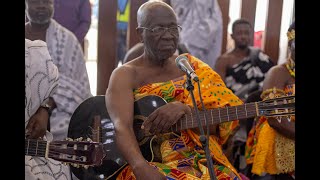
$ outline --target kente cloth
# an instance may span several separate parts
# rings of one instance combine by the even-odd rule
[[[275,174],[285,173],[292,174],[295,170],[295,141],[285,137],[270,127],[267,121],[267,118],[262,116],[262,117],[256,119],[252,128],[249,133],[248,138],[246,143],[245,156],[247,164],[252,164],[252,173],[259,175],[262,175],[266,173],[274,175]],[[275,89],[278,91],[275,93],[273,92],[266,94],[266,97],[278,97],[291,95],[295,95],[295,84],[285,86],[284,90]],[[295,121],[295,116],[290,116],[290,121]],[[287,119],[283,119],[283,121]]]
[[[180,39],[181,43],[185,45],[189,52],[194,56],[200,59],[207,64],[212,68],[214,68],[217,59],[221,54],[221,48],[223,33],[223,23],[221,10],[219,4],[217,0],[173,0],[169,2],[177,15],[177,19],[178,23],[183,27],[180,33]]]
[[[236,64],[231,67],[227,68],[225,82],[227,87],[233,91],[235,95],[244,100],[246,99],[251,92],[261,89],[263,85],[263,81],[267,72],[273,65],[273,63],[269,57],[260,50],[256,48],[249,47],[250,52],[248,56],[243,59],[240,63]]]
[[[210,179],[208,168],[204,165],[206,161],[205,153],[199,140],[199,135],[189,129],[187,130],[182,130],[180,135],[178,135],[174,138],[164,140],[161,144],[160,149],[162,162],[152,162],[151,164],[167,177],[167,179]],[[188,57],[191,65],[199,77],[201,89],[201,93],[205,107],[209,109],[228,106],[233,106],[242,104],[242,101],[232,93],[232,91],[226,88],[224,83],[219,75],[215,72],[206,64],[193,56],[186,54]],[[209,139],[209,147],[211,156],[214,162],[214,169],[217,179],[241,179],[236,170],[230,163],[224,154],[220,146],[225,143],[228,137],[236,127],[238,124],[238,120],[219,124],[219,137],[211,135]],[[189,91],[184,88],[186,83],[187,76],[183,76],[166,82],[159,82],[145,85],[137,89],[133,90],[135,100],[148,95],[157,95],[165,99],[167,102],[178,101],[193,107],[192,99]],[[121,171],[117,178],[118,180],[131,179],[136,179],[129,165]],[[198,85],[194,83],[194,93],[198,109],[202,109],[198,89]]]
[[[59,73],[57,68],[54,64],[49,54],[46,43],[42,41],[38,40],[32,41],[25,39],[25,125],[26,127],[31,116],[34,115],[42,103],[51,96],[57,89],[58,82],[59,78]],[[70,172],[69,167],[61,164],[61,162],[48,158],[25,156],[25,180],[34,180],[39,179],[44,180],[70,180]],[[53,139],[48,132],[44,138],[49,141]]]
[[[71,117],[77,106],[81,104],[85,100],[91,96],[89,81],[86,67],[84,57],[81,46],[78,41],[75,35],[55,21],[56,20],[51,19],[51,22],[47,30],[46,36],[46,40],[48,47],[49,52],[52,58],[54,63],[58,68],[60,76],[59,85],[56,92],[53,94],[53,98],[57,106],[53,111],[50,117],[50,128],[55,140],[61,140],[67,137],[68,128]]]

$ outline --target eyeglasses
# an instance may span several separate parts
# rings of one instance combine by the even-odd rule
[[[31,4],[40,4],[40,2],[41,2],[45,4],[53,4],[53,0],[29,0],[27,1]]]
[[[137,27],[137,29],[145,29],[151,32],[156,35],[161,35],[165,33],[167,31],[172,34],[175,35],[179,33],[182,29],[183,28],[179,25],[171,27],[155,27],[151,29],[146,27]]]

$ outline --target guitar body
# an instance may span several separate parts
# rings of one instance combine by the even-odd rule
[[[105,102],[105,96],[95,96],[87,99],[78,106],[72,116],[70,122],[68,130],[68,137],[73,139],[80,137],[88,137],[92,139],[93,135],[93,121],[95,116],[100,116],[101,120],[101,125],[104,131],[100,133],[101,137],[100,142],[103,143],[103,147],[106,153],[106,157],[104,158],[101,166],[89,167],[88,169],[71,167],[72,172],[80,179],[88,179],[92,180],[97,179],[102,179],[98,176],[104,176],[105,178],[109,176],[126,163],[120,154],[116,147],[114,133],[115,135],[114,127],[106,109]]]
[[[139,144],[141,152],[146,160],[151,161],[152,159],[152,152],[151,154],[152,149],[150,149],[150,141],[152,136],[146,136],[141,128],[142,123],[143,123],[150,114],[158,108],[168,103],[162,98],[158,96],[153,95],[149,95],[141,98],[134,102],[134,122],[133,127],[135,134],[137,140]]]
[[[122,167],[126,162],[122,156],[117,148],[115,140],[115,132],[114,127],[106,108],[105,101],[105,96],[95,96],[89,98],[80,104],[76,109],[71,118],[68,131],[68,137],[73,139],[81,137],[88,137],[92,139],[93,133],[92,125],[95,116],[100,116],[101,120],[101,127],[100,140],[106,153],[106,155],[101,166],[89,167],[88,169],[71,167],[72,172],[80,179],[99,179],[99,176],[102,175],[106,178]],[[146,160],[151,160],[151,152],[149,144],[150,138],[146,138],[141,130],[141,125],[145,118],[155,110],[161,106],[166,104],[165,100],[158,96],[147,96],[142,98],[135,102],[134,107],[135,116],[134,125],[134,130],[138,141],[140,145],[140,149]],[[116,175],[111,178],[112,179],[116,177]]]

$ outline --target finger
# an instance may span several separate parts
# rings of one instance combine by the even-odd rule
[[[162,132],[162,133],[166,133],[172,131],[172,129],[170,129],[172,125],[172,123],[168,122],[166,122],[163,127]]]
[[[150,130],[150,127],[153,121],[157,118],[158,112],[157,110],[155,111],[148,116],[147,120],[144,121],[141,127],[143,129],[147,129],[149,128]]]
[[[31,138],[37,139],[41,137],[43,137],[44,133],[42,128],[38,125],[36,124],[33,129],[31,133]]]
[[[32,130],[35,123],[35,121],[31,119],[30,119],[26,127],[27,131],[30,132],[32,131],[30,130]]]
[[[150,133],[155,134],[156,133],[158,133],[161,132],[157,130],[162,127],[160,127],[160,124],[163,119],[162,120],[161,116],[157,116],[157,117],[154,121],[153,120],[151,125],[150,123]]]
[[[186,110],[186,114],[189,115],[193,114],[192,113],[193,107],[189,106],[187,106]]]
[[[29,138],[32,139],[37,139],[37,134],[36,130],[33,129],[30,134]]]
[[[161,133],[166,130],[165,127],[166,124],[171,122],[169,121],[168,123],[168,118],[164,118],[160,120],[158,124],[155,128],[155,132],[157,133]]]

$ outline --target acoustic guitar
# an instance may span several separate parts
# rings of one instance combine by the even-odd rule
[[[50,158],[60,161],[78,168],[82,167],[87,169],[90,166],[98,166],[102,164],[102,160],[105,156],[105,152],[101,143],[93,142],[89,139],[83,140],[83,138],[79,138],[75,140],[68,138],[67,140],[55,141],[47,141],[36,139],[25,139],[25,155],[41,157]]]
[[[107,153],[101,166],[92,167],[86,170],[72,168],[73,173],[80,179],[86,179],[83,177],[92,177],[92,179],[99,179],[100,177],[114,180],[118,171],[127,164],[121,155],[115,143],[115,132],[113,124],[108,114],[105,104],[105,96],[96,96],[90,98],[85,101],[77,108],[72,116],[69,126],[68,137],[77,138],[75,137],[84,136],[93,137],[97,133],[92,129],[94,119],[96,119],[98,115],[101,120],[101,126],[99,132],[99,136],[104,148]],[[202,125],[214,125],[230,121],[239,120],[261,116],[272,117],[277,117],[293,115],[295,114],[295,96],[288,96],[279,98],[257,102],[249,103],[237,106],[232,106],[207,110],[205,111],[199,111]],[[137,141],[139,142],[140,148],[145,158],[150,161],[153,157],[150,142],[152,135],[146,133],[140,128],[143,122],[153,111],[168,103],[162,98],[155,95],[150,95],[140,98],[134,102],[134,129]],[[194,112],[189,116],[186,115],[170,128],[172,132],[198,127],[195,113]],[[205,113],[208,118],[208,122],[205,121]]]

